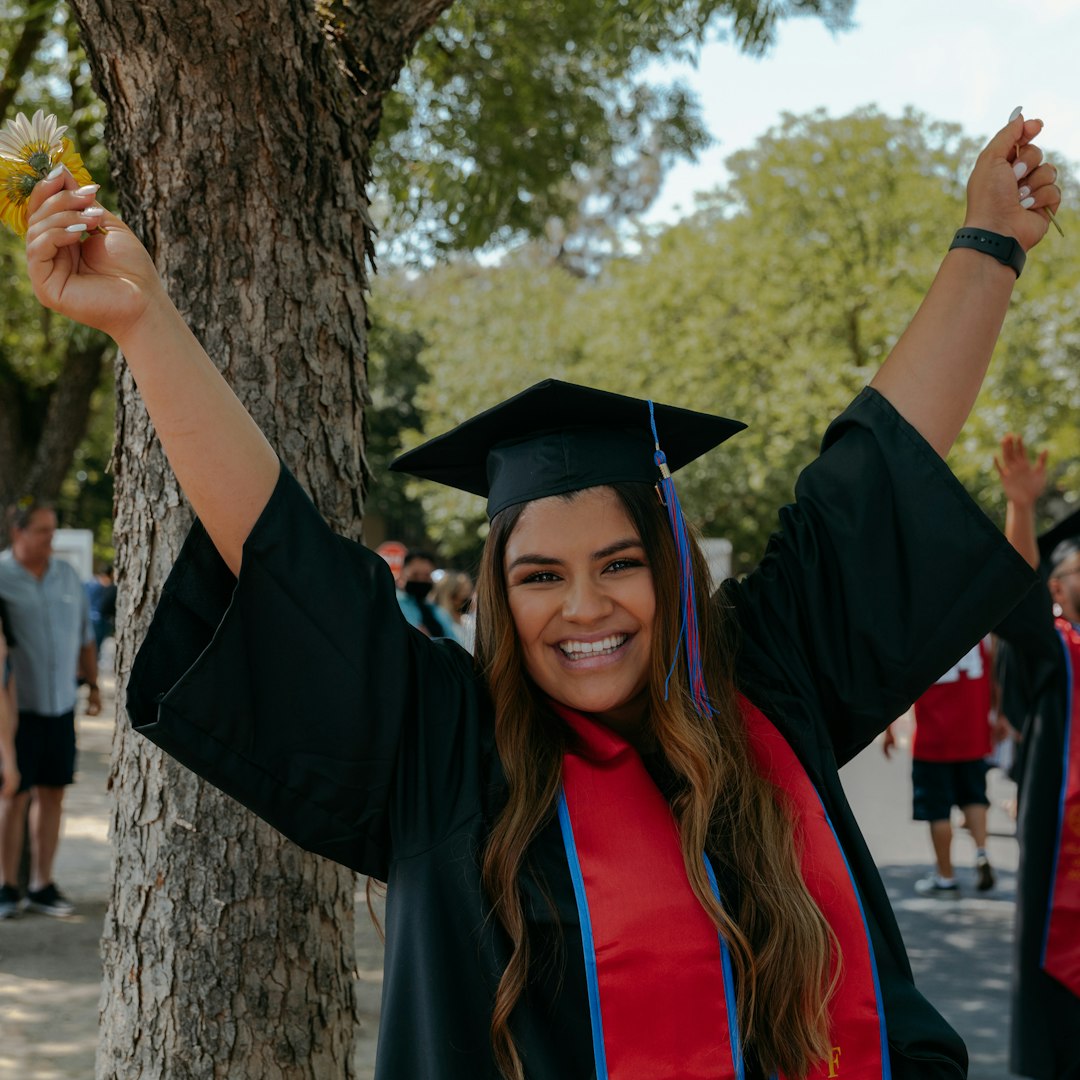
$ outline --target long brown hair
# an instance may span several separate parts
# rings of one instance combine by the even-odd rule
[[[757,773],[738,707],[724,609],[709,596],[707,564],[695,539],[691,544],[703,665],[715,717],[703,719],[694,708],[684,664],[679,664],[664,696],[665,681],[679,634],[677,554],[664,512],[652,486],[615,483],[614,489],[639,533],[650,564],[657,599],[650,678],[649,730],[680,782],[672,803],[688,879],[702,906],[727,941],[735,970],[741,1036],[746,1053],[766,1072],[802,1077],[829,1052],[829,1003],[839,975],[840,956],[835,936],[804,884],[800,868],[798,829],[781,793]],[[528,847],[555,811],[567,734],[541,703],[526,671],[509,607],[503,565],[506,543],[522,511],[521,505],[508,508],[493,518],[477,581],[477,660],[488,681],[495,709],[496,743],[508,784],[508,801],[497,816],[483,853],[482,880],[496,916],[508,935],[513,949],[497,988],[490,1030],[495,1059],[506,1080],[524,1080],[524,1070],[509,1027],[510,1016],[527,983],[530,950],[519,882]],[[714,897],[701,855],[706,848],[741,885],[733,910],[726,910]]]

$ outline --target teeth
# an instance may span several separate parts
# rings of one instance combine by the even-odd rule
[[[627,639],[627,634],[611,635],[599,641],[590,642],[572,641],[561,642],[559,646],[566,656],[579,657],[599,654],[612,651],[621,646]]]

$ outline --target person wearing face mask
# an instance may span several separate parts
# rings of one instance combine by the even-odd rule
[[[434,584],[435,559],[433,554],[427,551],[411,550],[405,556],[400,574],[396,577],[397,597],[400,608],[408,623],[433,638],[456,638],[454,626],[448,614],[430,600]]]

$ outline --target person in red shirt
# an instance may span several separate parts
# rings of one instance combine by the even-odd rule
[[[987,829],[986,760],[991,751],[991,723],[993,707],[992,663],[988,639],[982,640],[970,650],[914,703],[915,727],[912,748],[913,819],[929,822],[936,866],[934,871],[916,883],[916,890],[925,895],[956,896],[960,892],[952,861],[952,807],[959,807],[964,815],[964,824],[976,843],[976,887],[980,892],[991,889],[996,880],[986,852]],[[892,726],[886,731],[883,748],[888,758],[897,742]]]

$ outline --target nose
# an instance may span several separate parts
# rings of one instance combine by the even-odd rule
[[[609,595],[590,577],[582,577],[571,582],[564,596],[563,615],[566,621],[585,624],[597,621],[605,617],[611,612],[613,605]]]

